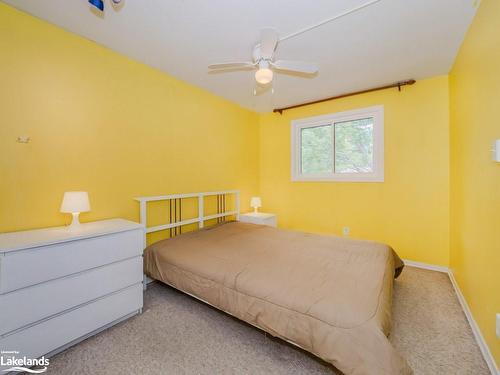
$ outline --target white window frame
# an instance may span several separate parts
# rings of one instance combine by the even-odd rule
[[[292,181],[325,181],[348,182],[384,182],[384,105],[379,105],[360,109],[307,118],[294,120],[291,123],[291,171]],[[369,173],[335,173],[335,172],[324,174],[301,174],[301,133],[302,129],[306,128],[330,125],[334,126],[335,123],[350,121],[369,118],[374,119],[373,126],[373,172]],[[335,157],[335,144],[333,141],[333,157]],[[332,132],[335,133],[334,127]]]

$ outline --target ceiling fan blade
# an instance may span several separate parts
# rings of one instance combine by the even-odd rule
[[[267,60],[272,58],[278,42],[278,35],[277,31],[271,28],[266,28],[261,30],[261,40],[260,47],[261,57]]]
[[[319,69],[317,64],[308,62],[297,61],[279,60],[270,63],[275,69],[294,72],[309,74],[313,74],[317,73]]]
[[[255,64],[251,62],[227,62],[225,63],[218,63],[212,64],[207,67],[210,69],[223,69],[242,68],[251,68],[255,67]]]

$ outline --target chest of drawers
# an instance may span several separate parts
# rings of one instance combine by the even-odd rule
[[[143,275],[142,258],[144,227],[136,223],[118,219],[83,224],[79,230],[70,230],[65,227],[0,234],[0,351],[14,352],[18,354],[4,354],[4,363],[7,356],[35,358],[57,352],[111,325],[140,312],[143,304],[143,292],[142,285]]]

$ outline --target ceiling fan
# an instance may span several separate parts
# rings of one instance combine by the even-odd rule
[[[278,42],[293,38],[299,35],[320,27],[326,24],[362,10],[383,1],[381,0],[368,0],[366,2],[324,20],[320,22],[304,28],[285,36],[279,37],[277,31],[271,28],[261,29],[261,42],[254,47],[253,52],[253,61],[241,62],[231,62],[211,64],[207,67],[215,71],[219,71],[241,69],[257,69],[255,75],[255,79],[258,84],[254,90],[254,96],[270,87],[267,85],[273,81],[274,71],[279,72],[279,71],[296,73],[300,73],[308,75],[313,75],[318,72],[319,68],[316,64],[311,62],[280,60],[275,60],[274,55]]]
[[[277,31],[271,28],[266,28],[261,30],[261,42],[255,46],[252,53],[253,61],[241,62],[229,62],[210,64],[208,68],[217,71],[252,68],[257,70],[255,73],[255,79],[258,84],[265,86],[273,81],[274,71],[281,72],[279,71],[313,75],[319,71],[318,67],[315,63],[299,61],[279,60],[275,60],[274,56],[279,40]]]

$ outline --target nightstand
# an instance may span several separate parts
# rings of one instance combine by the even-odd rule
[[[242,222],[263,225],[265,225],[273,227],[277,227],[277,217],[275,214],[267,213],[257,213],[252,212],[248,213],[240,214],[240,219],[238,219]]]

